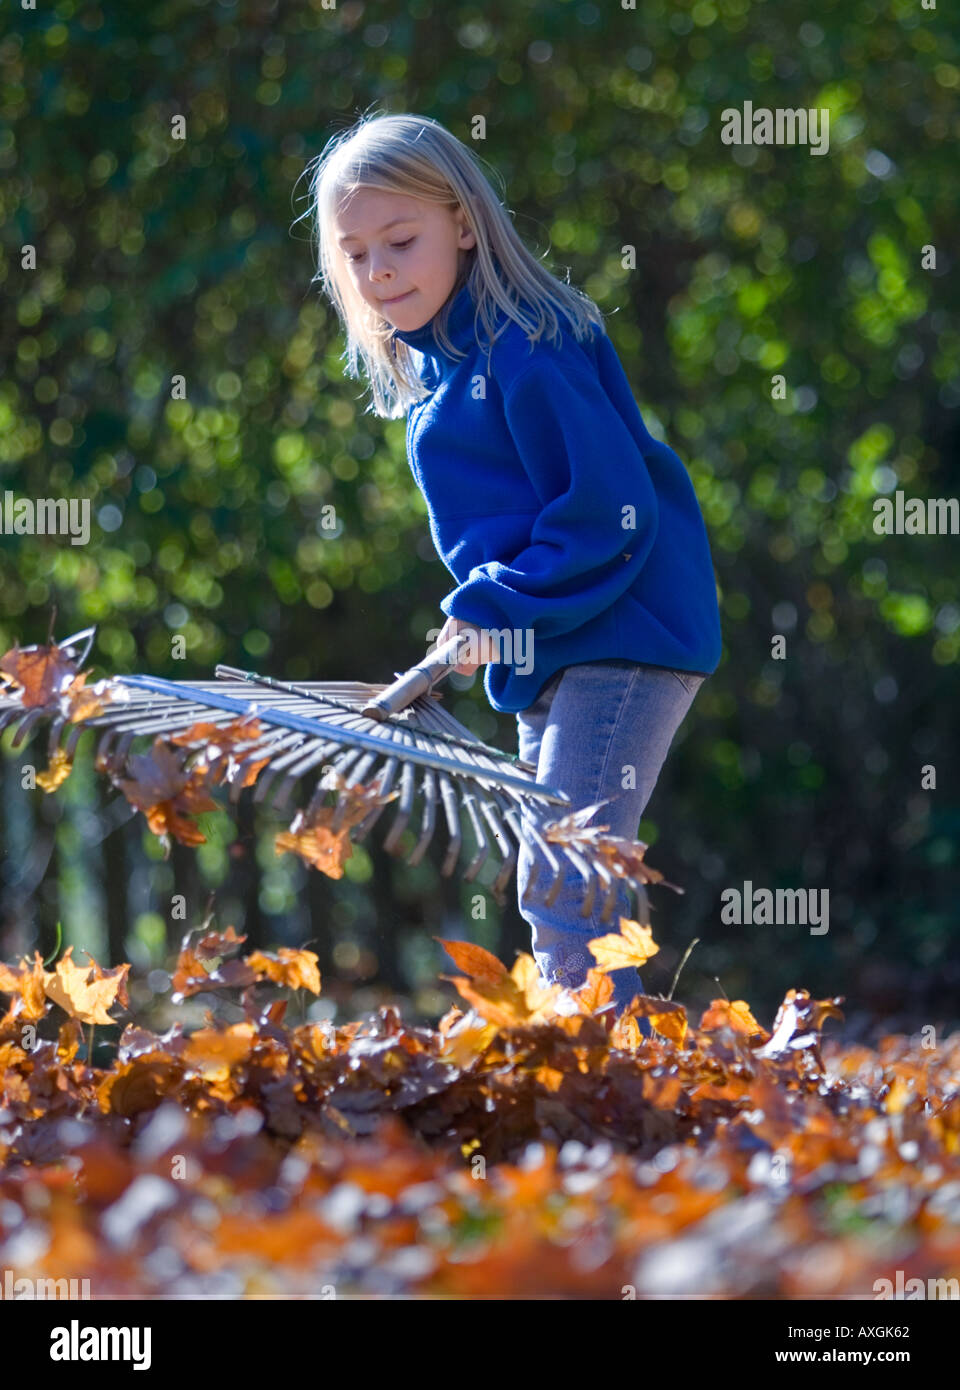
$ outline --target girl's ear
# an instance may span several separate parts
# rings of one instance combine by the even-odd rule
[[[476,246],[476,237],[474,233],[467,223],[463,207],[458,205],[454,214],[459,226],[459,249],[470,249]]]

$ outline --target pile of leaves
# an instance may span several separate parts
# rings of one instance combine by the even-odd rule
[[[179,1017],[161,1034],[127,1020],[109,1067],[92,1066],[90,1029],[124,1021],[128,966],[79,965],[70,951],[49,971],[38,954],[0,972],[0,1209],[0,1266],[28,1278],[90,1278],[92,1294],[374,1294],[628,1297],[666,1294],[875,1296],[875,1280],[960,1275],[960,1035],[925,1048],[902,1036],[882,1038],[877,1050],[822,1038],[824,1020],[839,1017],[839,999],[816,1001],[803,990],[789,991],[768,1031],[742,1001],[714,1001],[695,1026],[680,1003],[641,994],[613,1020],[609,970],[656,952],[649,929],[621,918],[622,931],[590,943],[598,963],[578,992],[542,983],[531,956],[520,955],[510,971],[489,952],[463,942],[443,941],[459,972],[451,978],[460,997],[434,1028],[409,1025],[391,1005],[361,1023],[284,1022],[290,992],[322,990],[315,954],[301,949],[241,954],[244,936],[202,927],[185,938],[172,978],[174,1013],[207,1004],[205,1015],[189,1033]]]

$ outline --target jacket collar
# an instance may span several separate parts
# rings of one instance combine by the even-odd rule
[[[451,300],[446,301],[448,308],[447,334],[453,344],[462,352],[468,349],[471,344],[476,342],[475,321],[476,308],[468,284],[464,284]],[[435,327],[443,311],[442,307],[435,316],[422,326],[413,330],[394,330],[392,337],[400,340],[424,355],[452,362],[459,360],[442,348],[435,335]]]

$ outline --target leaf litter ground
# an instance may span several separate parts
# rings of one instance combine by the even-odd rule
[[[286,1024],[290,991],[322,989],[316,955],[303,949],[241,954],[243,935],[203,928],[185,938],[173,977],[173,1002],[212,1005],[190,1033],[179,1020],[160,1034],[125,1018],[128,968],[76,963],[69,949],[51,971],[38,956],[0,967],[0,1267],[20,1278],[89,1278],[94,1298],[123,1294],[537,1296],[613,1298],[678,1294],[724,1297],[875,1296],[875,1280],[960,1276],[960,1034],[927,1047],[902,1035],[883,1037],[875,1049],[822,1037],[840,1002],[789,991],[768,1031],[742,1001],[714,1001],[695,1027],[680,1003],[643,995],[612,1020],[608,970],[647,959],[657,950],[648,929],[622,918],[621,931],[591,943],[598,963],[579,992],[544,985],[530,956],[520,955],[511,971],[483,948],[448,940],[460,1001],[433,1028],[409,1025],[392,1005],[363,1022]],[[89,1065],[92,1029],[122,1026],[109,1067]],[[231,1001],[242,1020],[227,1023],[220,1000]]]

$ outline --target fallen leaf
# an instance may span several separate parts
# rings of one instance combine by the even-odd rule
[[[93,962],[86,966],[78,966],[72,959],[72,944],[66,950],[45,983],[45,991],[48,997],[63,1008],[72,1017],[84,1023],[112,1025],[117,1022],[107,1012],[122,990],[125,999],[125,982],[130,966],[127,962],[111,971],[103,971]]]
[[[628,966],[640,967],[661,949],[653,940],[651,928],[625,917],[619,917],[620,934],[613,933],[592,939],[587,943],[597,962],[597,970],[604,972]]]

